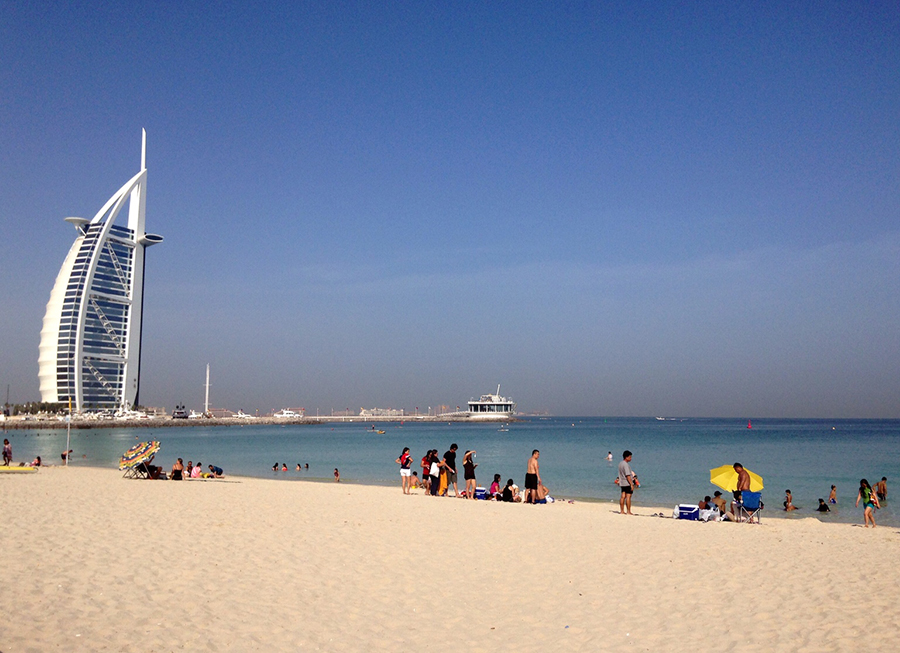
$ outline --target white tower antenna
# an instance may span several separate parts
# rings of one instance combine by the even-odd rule
[[[204,412],[208,417],[209,411],[209,377],[210,367],[208,363],[206,370],[205,399]]]

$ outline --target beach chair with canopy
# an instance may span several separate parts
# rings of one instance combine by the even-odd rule
[[[761,492],[742,491],[741,502],[739,509],[739,516],[740,520],[749,523],[760,523],[760,513],[762,509]]]
[[[120,459],[120,470],[124,470],[123,478],[128,478],[149,479],[150,475],[147,461],[160,449],[160,443],[157,441],[139,443],[127,451]]]

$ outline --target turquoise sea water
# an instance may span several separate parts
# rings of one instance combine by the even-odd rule
[[[163,447],[155,460],[168,469],[177,457],[223,467],[226,473],[265,478],[331,480],[334,467],[340,468],[342,481],[399,486],[398,466],[394,462],[405,445],[411,448],[416,464],[428,448],[437,448],[441,454],[454,442],[459,445],[459,460],[466,449],[475,449],[479,485],[488,485],[496,472],[523,485],[526,461],[535,447],[541,450],[541,476],[555,497],[617,502],[616,466],[626,448],[634,453],[632,464],[643,485],[635,495],[635,506],[666,506],[696,502],[717,489],[709,483],[709,469],[738,461],[764,478],[765,517],[803,518],[814,515],[818,497],[827,498],[831,483],[838,486],[838,504],[833,514],[821,516],[825,520],[862,523],[862,510],[853,508],[860,478],[865,477],[873,484],[883,476],[888,478],[889,500],[876,516],[880,525],[900,526],[900,508],[892,510],[891,503],[900,499],[900,420],[754,420],[750,431],[744,419],[692,419],[661,421],[651,418],[535,418],[509,424],[509,432],[500,432],[498,424],[444,423],[384,423],[377,426],[387,432],[381,436],[366,431],[371,425],[349,424],[289,426],[245,424],[225,427],[72,430],[71,446],[75,451],[72,464],[115,467],[122,452],[139,440],[158,439]],[[7,431],[4,436],[11,440],[16,461],[40,455],[47,461],[58,465],[66,436],[65,430]],[[781,509],[785,489],[791,489],[800,511],[786,516]],[[287,463],[290,471],[272,473],[274,462]],[[309,463],[309,471],[293,471],[297,463]],[[614,453],[614,463],[604,460],[608,450]]]

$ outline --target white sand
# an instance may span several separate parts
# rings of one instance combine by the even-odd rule
[[[816,520],[763,520],[763,525],[709,524],[615,514],[610,504],[515,505],[402,495],[398,488],[245,479],[175,482],[124,480],[117,471],[58,467],[27,475],[0,475],[6,521],[0,539],[4,563],[0,651],[178,651],[360,650],[563,651],[805,651],[896,650],[898,634],[898,530],[822,523]]]

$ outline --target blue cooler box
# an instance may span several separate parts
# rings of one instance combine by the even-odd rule
[[[677,519],[688,520],[693,520],[695,521],[699,519],[699,505],[683,504],[679,504],[677,507]]]
[[[487,498],[486,494],[486,489],[483,487],[476,487],[475,493],[475,497],[476,499],[480,499],[482,500]]]

